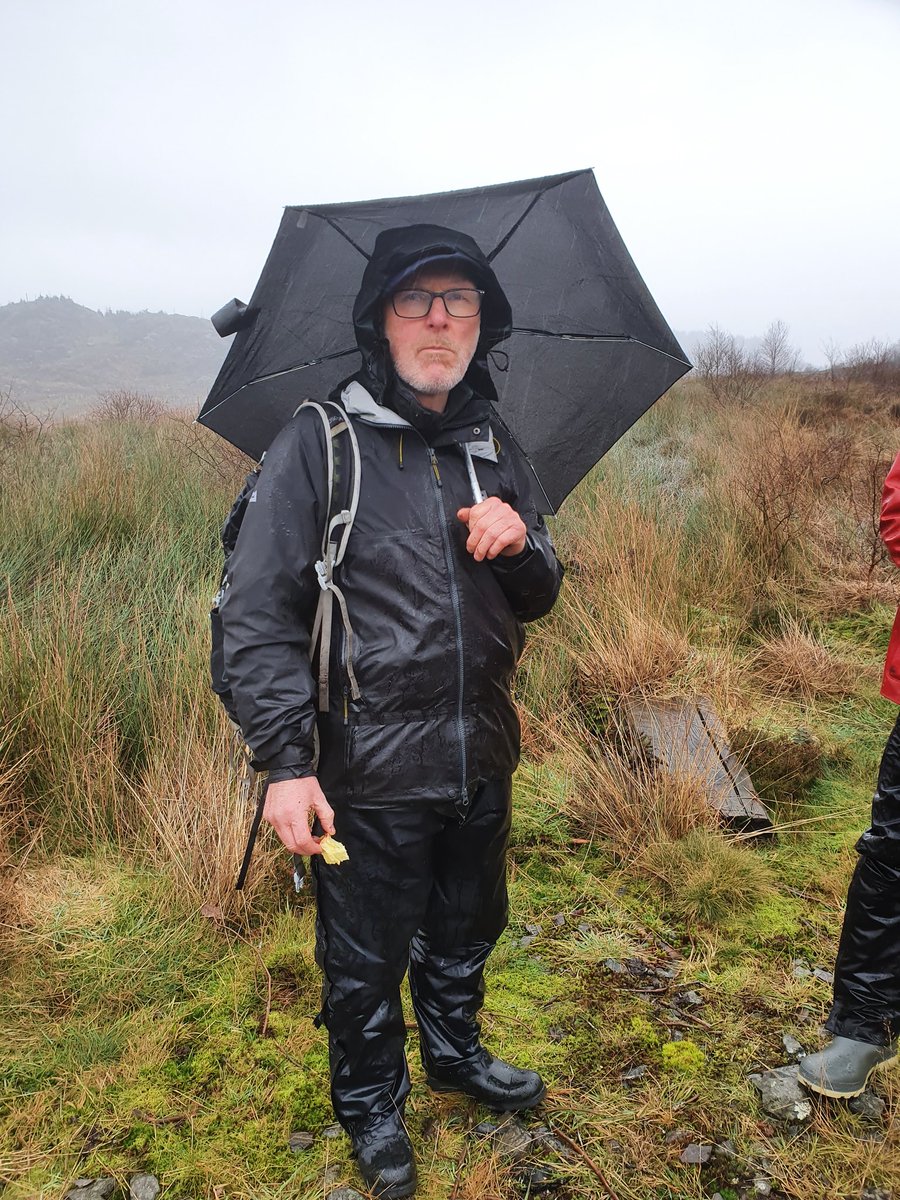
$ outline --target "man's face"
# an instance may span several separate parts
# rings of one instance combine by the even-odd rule
[[[434,396],[447,393],[461,381],[475,352],[480,332],[480,315],[473,317],[449,317],[442,298],[435,298],[426,317],[411,319],[398,317],[389,297],[383,306],[384,327],[396,373],[417,394]],[[454,270],[424,269],[403,281],[403,287],[441,292],[457,288],[472,288],[476,286],[467,275]]]

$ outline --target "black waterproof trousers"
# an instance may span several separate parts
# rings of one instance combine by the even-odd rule
[[[405,1052],[406,1030],[399,991],[407,967],[425,1069],[454,1065],[475,1055],[479,1042],[477,1015],[483,1001],[485,961],[507,922],[506,855],[511,813],[511,779],[481,783],[466,803],[449,801],[435,805],[342,804],[335,814],[336,834],[348,849],[349,863],[330,867],[315,857],[317,892],[317,959],[324,975],[321,1020],[328,1029],[332,1099],[336,1117],[352,1137],[373,1131],[383,1120],[401,1118],[410,1083]]]
[[[873,801],[871,826],[856,845],[860,857],[848,891],[846,910],[835,969],[834,1001],[826,1026],[834,1034],[877,1045],[887,1045],[900,1034],[900,715],[885,746]]]

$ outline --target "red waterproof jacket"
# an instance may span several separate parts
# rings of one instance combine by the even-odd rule
[[[886,478],[883,492],[880,521],[881,536],[895,565],[900,566],[900,454],[898,454]],[[881,690],[882,695],[900,705],[900,609],[898,609],[892,631],[885,663]]]

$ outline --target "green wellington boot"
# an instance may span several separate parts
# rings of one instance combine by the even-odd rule
[[[808,1089],[825,1096],[835,1098],[851,1098],[861,1094],[874,1071],[897,1058],[897,1042],[887,1046],[880,1046],[836,1035],[831,1042],[821,1051],[803,1058],[799,1064],[799,1079]]]

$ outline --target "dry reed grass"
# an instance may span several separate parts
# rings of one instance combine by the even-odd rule
[[[262,826],[244,892],[235,892],[234,887],[246,845],[253,813],[252,797],[242,795],[239,777],[232,766],[232,733],[223,715],[212,738],[208,735],[204,708],[198,704],[192,713],[178,713],[178,745],[166,738],[157,742],[140,783],[131,789],[142,818],[141,856],[169,876],[179,896],[193,907],[212,906],[227,917],[247,914],[261,894],[271,892],[271,880],[277,860],[286,861],[284,852]]]
[[[603,841],[623,860],[634,863],[648,844],[681,838],[698,827],[712,827],[716,820],[702,780],[688,772],[672,771],[651,762],[629,745],[627,732],[618,725],[607,742],[600,742],[589,728],[572,717],[564,734],[557,739],[555,753],[547,759],[546,768],[561,776],[566,797],[566,809],[575,830],[586,837]]]
[[[838,699],[851,694],[858,686],[862,669],[859,665],[836,656],[809,630],[796,621],[787,620],[779,634],[761,639],[759,648],[752,657],[752,670],[759,684],[775,694],[786,694],[807,699]]]

